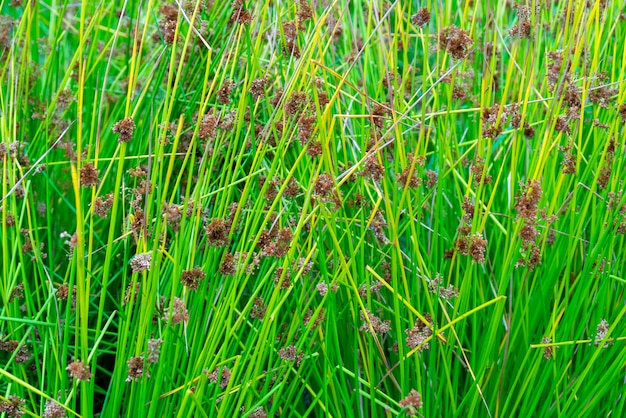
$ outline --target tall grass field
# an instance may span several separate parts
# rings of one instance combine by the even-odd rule
[[[625,417],[626,405],[626,0],[0,0],[0,418],[119,417],[336,417]]]

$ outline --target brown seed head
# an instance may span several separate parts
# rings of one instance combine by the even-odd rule
[[[133,132],[135,128],[135,124],[132,117],[127,117],[115,123],[112,129],[114,133],[119,135],[118,142],[128,142],[131,140]]]

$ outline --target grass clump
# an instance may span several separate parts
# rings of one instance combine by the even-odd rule
[[[272,416],[624,416],[625,265],[626,17],[622,3],[596,0],[415,2],[411,1],[156,1],[140,2],[0,2],[0,417],[128,416],[140,412],[147,417]]]

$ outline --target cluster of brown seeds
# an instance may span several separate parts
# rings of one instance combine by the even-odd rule
[[[609,327],[608,322],[603,318],[597,326],[597,330],[595,338],[595,346],[599,346],[606,337],[608,333]],[[613,341],[606,341],[602,346],[602,348],[607,348],[612,345],[613,345]]]
[[[229,233],[231,227],[231,223],[226,220],[217,218],[213,218],[209,224],[204,228],[205,230],[208,242],[209,245],[215,247],[224,247],[228,246],[230,242]]]
[[[66,368],[70,375],[78,380],[85,381],[90,381],[92,375],[90,371],[88,366],[83,362],[79,361],[75,361],[70,363]]]
[[[182,323],[188,321],[190,317],[189,318],[188,310],[185,303],[181,298],[175,297],[171,308],[165,308],[162,320],[168,322],[171,320],[171,323],[174,325]]]
[[[14,361],[19,364],[25,363],[29,361],[31,357],[31,353],[27,349],[25,344],[21,344],[16,340],[0,341],[0,351],[4,351],[10,353],[14,353]]]
[[[133,133],[136,126],[134,121],[132,117],[127,117],[115,123],[112,129],[114,133],[118,134],[118,140],[120,143],[125,142],[129,142],[132,138]]]
[[[158,22],[159,26],[159,30],[166,44],[172,44],[176,39],[176,33],[178,17],[178,9],[176,5],[172,4],[164,4],[159,10],[161,17]],[[158,39],[158,33],[157,32],[153,38]]]
[[[515,208],[517,211],[517,218],[523,220],[524,224],[520,232],[520,237],[522,240],[522,251],[527,255],[517,260],[516,267],[524,265],[533,270],[536,265],[541,264],[541,254],[538,246],[536,242],[539,233],[536,227],[538,219],[538,204],[541,198],[542,192],[541,183],[537,180],[530,180],[526,186],[522,188],[518,194],[517,200]]]
[[[99,170],[95,168],[92,163],[87,163],[79,170],[80,174],[80,184],[84,187],[93,187],[98,185],[99,181]]]
[[[199,267],[195,267],[194,269],[188,270],[184,270],[181,275],[181,281],[188,289],[192,290],[196,290],[199,286],[201,281],[206,277],[206,273]]]
[[[421,27],[419,28],[423,28],[429,24],[430,23],[431,17],[430,13],[428,9],[424,7],[424,8],[419,9],[415,14],[411,16],[411,22],[415,25]]]
[[[215,368],[212,372],[207,374],[209,382],[213,383],[217,383],[219,379],[219,385],[222,390],[228,386],[230,379],[232,375],[232,371],[228,367],[224,366],[220,368],[220,367]]]
[[[544,348],[544,351],[543,355],[546,360],[549,360],[554,357],[554,350],[557,348],[554,346],[548,346]],[[549,337],[544,337],[541,342],[543,344],[550,344],[552,341]]]
[[[293,345],[289,345],[280,349],[278,353],[279,357],[283,360],[288,361],[295,362],[296,366],[299,366],[303,357],[304,357],[303,353],[297,349],[297,347]]]
[[[58,401],[55,401],[51,399],[46,399],[44,410],[42,418],[64,418],[67,416],[65,410]]]
[[[399,402],[399,405],[404,408],[410,408],[414,413],[414,409],[418,409],[422,407],[422,398],[421,394],[414,389],[412,389],[407,396]]]
[[[466,31],[453,25],[445,28],[439,33],[439,48],[449,53],[452,58],[459,60],[461,60],[467,57],[473,44],[473,40]]]
[[[131,357],[127,362],[128,371],[127,374],[126,382],[130,382],[137,381],[143,376],[150,377],[149,373],[145,371],[144,358],[143,356],[139,356],[135,357]]]
[[[250,24],[253,18],[251,13],[245,6],[244,0],[234,0],[232,3],[232,13],[230,18],[229,23],[236,23],[245,25]]]
[[[451,284],[446,287],[442,285],[443,277],[438,273],[435,278],[431,280],[427,280],[428,284],[428,288],[431,293],[439,295],[442,298],[448,300],[452,299],[458,296],[458,290]]]
[[[516,38],[531,38],[531,33],[532,27],[531,23],[532,11],[530,6],[524,5],[517,5],[517,11],[518,23],[512,27],[509,31],[509,36]],[[536,16],[539,11],[539,5],[537,4]]]
[[[429,343],[425,342],[432,334],[432,329],[423,322],[418,318],[415,323],[414,327],[404,330],[407,335],[406,339],[406,343],[409,348],[413,349],[417,348],[419,352],[429,348]],[[427,314],[423,317],[430,323],[432,323],[432,318],[430,314]]]
[[[23,417],[24,413],[21,409],[25,402],[25,400],[18,397],[14,395],[9,395],[6,400],[0,402],[0,413],[6,413],[6,416],[10,418],[18,418]]]
[[[388,333],[391,329],[390,324],[390,320],[384,320],[384,321],[372,313],[366,308],[365,311],[360,313],[360,318],[363,323],[359,330],[363,332],[370,332],[373,334],[377,333],[380,334],[384,334]]]

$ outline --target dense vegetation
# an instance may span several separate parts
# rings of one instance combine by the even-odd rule
[[[565,417],[625,415],[625,243],[626,3],[620,0],[444,1],[337,0],[69,1],[0,1],[0,417],[109,417],[318,416]]]

